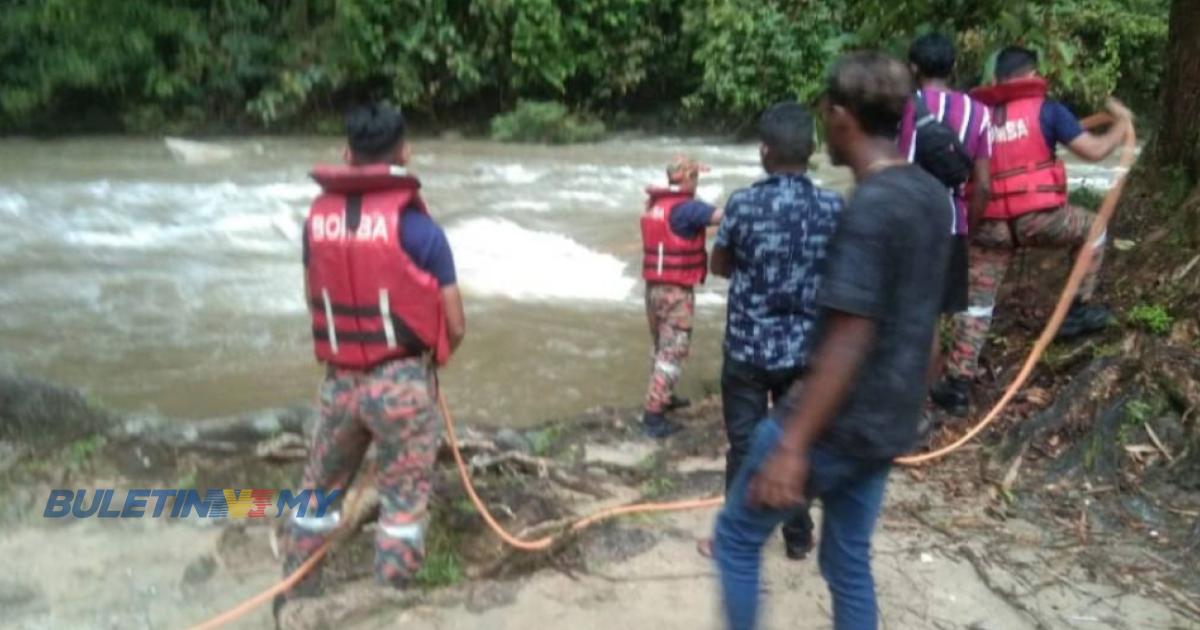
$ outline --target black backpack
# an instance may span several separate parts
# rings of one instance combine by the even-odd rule
[[[973,161],[966,151],[957,133],[930,113],[923,97],[919,94],[913,98],[915,115],[914,130],[914,161],[949,188],[958,188],[969,180],[972,173]]]

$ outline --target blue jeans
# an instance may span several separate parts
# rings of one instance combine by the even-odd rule
[[[878,621],[874,584],[870,564],[870,540],[882,502],[891,461],[854,459],[815,447],[809,454],[810,467],[807,497],[822,499],[824,514],[819,541],[819,566],[832,595],[834,630],[876,630]],[[719,568],[725,614],[730,630],[752,630],[756,627],[761,568],[761,549],[776,527],[796,514],[797,509],[775,510],[751,509],[746,503],[749,482],[770,455],[782,436],[782,429],[776,421],[770,420],[758,423],[748,458],[728,491],[725,506],[718,516],[714,538],[714,554]]]

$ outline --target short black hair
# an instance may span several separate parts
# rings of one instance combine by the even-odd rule
[[[762,143],[770,148],[772,160],[781,165],[799,165],[807,163],[814,150],[814,123],[811,114],[801,104],[791,101],[783,101],[770,106],[760,117],[758,126],[759,136]]]
[[[908,60],[917,70],[921,76],[934,79],[949,79],[955,67],[956,51],[953,42],[946,36],[937,32],[931,32],[917,38],[912,42],[908,51]]]
[[[914,92],[913,78],[908,68],[898,59],[877,51],[862,51],[845,54],[836,61],[827,76],[825,98],[833,105],[839,105],[851,113],[865,132],[873,136],[892,138],[897,137],[906,104]]]
[[[363,160],[375,160],[384,158],[404,140],[406,129],[405,117],[399,110],[388,105],[376,103],[357,107],[351,110],[345,117],[345,129],[350,149],[356,158]]]
[[[1001,50],[996,58],[994,74],[997,81],[1002,81],[1038,68],[1039,59],[1037,51],[1018,46],[1008,46]]]

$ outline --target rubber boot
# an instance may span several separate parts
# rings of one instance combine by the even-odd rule
[[[642,428],[643,434],[650,438],[659,439],[665,438],[681,430],[681,426],[669,420],[661,413],[657,413],[645,411],[642,421]]]
[[[1112,318],[1111,311],[1104,305],[1085,303],[1076,300],[1070,308],[1057,335],[1056,339],[1066,339],[1099,331],[1107,327]]]
[[[946,377],[930,389],[930,397],[937,406],[954,416],[964,416],[968,413],[970,404],[970,384],[967,379],[952,377]]]
[[[691,401],[687,398],[677,397],[676,395],[672,394],[670,399],[664,411],[669,412],[688,407],[691,405]]]

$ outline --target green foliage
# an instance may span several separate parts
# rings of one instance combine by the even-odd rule
[[[1105,196],[1104,192],[1085,185],[1072,187],[1069,192],[1068,201],[1070,205],[1089,209],[1094,211],[1099,207]]]
[[[1002,2],[998,0],[452,0],[212,0],[8,0],[0,24],[0,131],[107,127],[141,131],[205,126],[311,127],[353,102],[383,98],[433,119],[448,114],[505,111],[523,99],[561,102],[571,109],[622,115],[630,111],[680,111],[720,122],[744,122],[771,103],[788,97],[810,102],[820,91],[824,69],[838,52],[853,47],[883,47],[902,55],[912,34],[933,28],[955,33],[961,52],[959,83],[977,84],[994,49],[1006,43],[1021,43],[1043,51],[1045,70],[1057,83],[1057,92],[1081,109],[1092,109],[1114,88],[1141,111],[1154,104],[1162,74],[1168,0],[1059,0],[1053,3]]]
[[[464,576],[463,563],[459,548],[457,532],[453,525],[455,519],[451,513],[457,507],[434,504],[426,534],[424,564],[414,577],[415,584],[423,588],[430,589],[453,585],[461,581]]]
[[[507,142],[535,142],[557,144],[592,142],[600,139],[605,134],[605,125],[596,119],[572,112],[563,104],[555,102],[521,101],[513,111],[494,117],[491,123],[491,134],[494,139]]]
[[[837,2],[797,2],[786,0],[707,0],[688,10],[683,28],[697,43],[693,60],[701,67],[702,79],[699,88],[685,99],[685,105],[691,109],[724,112],[740,117],[752,116],[772,103],[789,98],[809,102],[821,91],[823,73],[841,34]]]
[[[1143,304],[1135,305],[1127,314],[1127,318],[1130,323],[1146,331],[1156,335],[1164,335],[1170,332],[1174,319],[1163,306],[1156,304]]]

